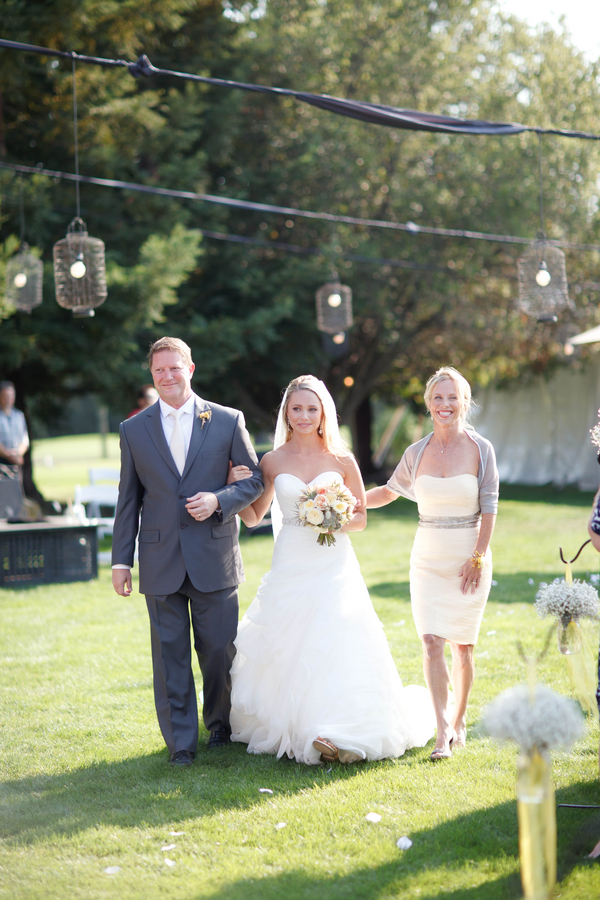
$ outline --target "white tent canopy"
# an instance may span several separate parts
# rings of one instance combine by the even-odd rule
[[[491,386],[473,391],[480,409],[471,421],[476,430],[491,441],[495,448],[501,482],[537,485],[553,483],[559,486],[574,484],[585,490],[596,490],[600,482],[600,469],[595,448],[590,441],[590,429],[597,424],[600,401],[600,357],[579,368],[571,366],[556,370],[550,377],[536,376],[526,383],[518,382],[514,387],[503,389]]]

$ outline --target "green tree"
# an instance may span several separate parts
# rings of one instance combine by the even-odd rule
[[[46,301],[29,319],[17,313],[0,325],[0,357],[38,414],[54,416],[57,403],[72,393],[93,390],[125,413],[150,341],[162,332],[183,336],[193,347],[199,389],[216,400],[242,406],[254,424],[269,427],[284,384],[306,370],[323,377],[332,388],[344,420],[352,426],[365,468],[369,460],[369,397],[420,401],[424,380],[436,366],[450,361],[481,382],[551,365],[560,358],[556,329],[527,321],[516,306],[516,261],[522,247],[342,225],[82,186],[82,209],[91,233],[106,240],[110,294],[94,320],[79,323],[53,304],[49,252],[74,213],[74,188],[37,177],[26,182],[27,239],[43,249],[47,266]],[[327,0],[269,0],[267,5],[206,0],[147,0],[133,4],[90,0],[76,3],[4,0],[4,37],[128,60],[145,51],[156,66],[458,115],[594,131],[598,96],[596,69],[550,30],[531,35],[517,19],[498,17],[490,4],[449,0],[426,5],[418,0]],[[533,133],[504,138],[434,135],[377,127],[326,113],[292,100],[163,78],[133,80],[124,70],[78,65],[77,69],[82,173],[330,212],[534,237],[539,226],[537,137]],[[10,160],[70,171],[73,167],[70,63],[0,51],[0,90],[4,98],[0,150]],[[547,232],[553,237],[594,243],[596,236],[598,150],[595,143],[547,136],[542,143]],[[330,277],[332,264],[354,291],[355,322],[348,352],[337,359],[329,355],[315,326],[314,291]],[[321,250],[317,256],[205,239],[198,257],[198,227]],[[3,210],[2,241],[17,231],[16,179],[2,172]],[[593,254],[568,254],[569,276],[576,283],[593,282]],[[593,321],[595,295],[582,289],[572,318],[583,327]],[[346,254],[397,260],[413,268],[344,260]]]
[[[294,298],[294,313],[278,329],[288,358],[276,354],[265,365],[250,357],[232,360],[230,371],[260,405],[274,398],[273,374],[280,385],[297,372],[299,362],[316,370],[332,387],[344,420],[352,423],[358,439],[357,415],[374,392],[389,398],[420,398],[425,378],[440,364],[452,362],[481,383],[492,377],[514,377],[526,367],[543,368],[560,354],[555,329],[527,320],[516,306],[516,261],[524,247],[344,226],[273,216],[250,216],[234,212],[223,215],[232,231],[275,238],[323,248],[321,260],[300,260],[260,251],[252,255],[261,264],[261,289],[288,284]],[[596,69],[550,30],[532,36],[516,19],[498,17],[486,3],[443,2],[426,5],[419,2],[354,3],[338,0],[323,3],[270,1],[265,18],[238,23],[240,44],[252,43],[253,57],[244,79],[454,115],[594,131],[597,96]],[[538,140],[534,133],[502,138],[434,135],[370,126],[322,112],[293,100],[241,95],[239,134],[212,163],[228,194],[330,212],[534,237],[539,227]],[[551,237],[595,242],[598,153],[596,143],[547,136],[542,142],[547,231]],[[314,330],[313,290],[328,278],[331,259],[354,291],[356,321],[348,354],[343,359],[328,359]],[[416,263],[421,268],[407,269],[343,262],[343,251]],[[570,278],[587,282],[595,257],[569,254]],[[584,293],[578,297],[576,322],[588,323],[594,296]],[[221,278],[251,262],[247,252],[234,249],[226,253],[241,260],[237,267],[228,264]],[[342,384],[348,376],[355,378],[351,388]]]

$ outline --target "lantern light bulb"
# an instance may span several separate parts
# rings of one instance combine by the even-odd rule
[[[344,385],[347,387],[352,387],[354,384],[354,378],[351,376],[346,376],[344,379]]]
[[[574,354],[574,350],[575,350],[574,346],[572,343],[566,342],[564,345],[564,352],[565,356],[570,356]]]
[[[78,258],[70,267],[70,273],[74,278],[78,279],[83,278],[86,273],[86,267],[82,259]]]
[[[540,262],[540,267],[535,277],[536,283],[541,287],[545,287],[549,284],[551,280],[551,276],[544,261]]]
[[[329,295],[327,302],[330,307],[335,308],[339,307],[341,305],[342,301],[340,294],[336,293],[332,293],[334,294]]]
[[[344,343],[345,338],[345,334],[344,332],[340,332],[340,333],[333,335],[332,341],[337,345],[340,345]]]
[[[26,285],[27,281],[27,277],[24,272],[20,272],[15,275],[14,280],[14,284],[18,289],[22,288]]]

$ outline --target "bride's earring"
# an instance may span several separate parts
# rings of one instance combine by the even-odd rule
[[[289,417],[286,417],[286,426],[288,431],[292,431],[292,427],[289,420]]]
[[[321,423],[318,428],[318,435],[321,436],[322,436],[323,432],[322,425]]]

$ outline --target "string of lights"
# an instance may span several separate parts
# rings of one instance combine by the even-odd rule
[[[41,165],[34,167],[0,161],[0,167],[24,174],[38,175],[90,184],[194,201],[202,201],[250,211],[269,213],[374,228],[382,228],[406,232],[414,236],[422,234],[524,245],[530,244],[530,239],[525,237],[481,232],[463,229],[450,229],[417,224],[412,222],[402,223],[348,216],[243,200],[196,192],[178,190],[113,179],[105,179],[46,169]],[[575,250],[600,252],[600,245],[547,239],[546,243],[550,245]]]

